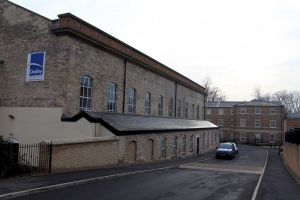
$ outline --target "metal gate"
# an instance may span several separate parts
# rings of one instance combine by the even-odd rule
[[[37,175],[51,173],[51,167],[52,147],[52,143],[41,143],[29,144],[7,143],[0,143],[0,178],[6,178],[18,176],[29,175]]]

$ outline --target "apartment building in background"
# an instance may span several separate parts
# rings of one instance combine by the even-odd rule
[[[283,118],[284,116],[284,107],[279,103],[269,102],[261,100],[253,100],[251,101],[234,101],[214,102],[210,102],[206,103],[206,120],[210,121],[214,123],[220,127],[220,136],[221,140],[228,141],[235,141],[241,143],[261,143],[266,144],[282,143]]]

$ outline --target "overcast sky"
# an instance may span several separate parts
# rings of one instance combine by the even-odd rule
[[[136,0],[24,0],[11,0],[15,3],[51,19],[56,19],[58,14],[69,12],[75,15],[175,70],[196,82],[200,83],[207,76],[211,78],[215,86],[219,87],[229,100],[250,100],[255,87],[259,86],[264,93],[285,89],[290,90],[300,90],[300,0],[294,0],[178,0],[154,0],[148,1]]]

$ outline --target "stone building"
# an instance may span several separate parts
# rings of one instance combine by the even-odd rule
[[[228,101],[220,102],[208,102],[206,105],[206,119],[216,124],[220,127],[220,134],[221,140],[229,140],[244,143],[282,143],[282,135],[283,125],[284,109],[282,105],[278,103],[270,102],[259,100],[253,100],[248,102],[232,102]]]
[[[59,19],[51,20],[6,0],[0,0],[0,117],[0,134],[7,138],[13,138],[22,143],[49,141],[67,151],[61,145],[67,143],[69,148],[73,144],[84,152],[86,145],[78,147],[78,143],[85,142],[91,143],[99,142],[101,149],[104,143],[110,142],[105,151],[115,154],[110,156],[105,155],[98,160],[113,159],[105,162],[111,164],[118,162],[145,161],[169,158],[192,156],[211,150],[216,146],[219,140],[217,132],[218,127],[204,120],[204,94],[205,88],[141,52],[77,17],[69,13],[58,15]],[[178,141],[178,153],[171,154],[171,146],[175,148]],[[114,151],[109,150],[113,146]],[[118,121],[112,119],[123,119]]]

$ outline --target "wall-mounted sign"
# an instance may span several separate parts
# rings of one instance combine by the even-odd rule
[[[27,68],[26,75],[26,81],[42,81],[44,80],[45,66],[45,56],[46,52],[34,52],[36,53],[32,53],[28,54]]]

